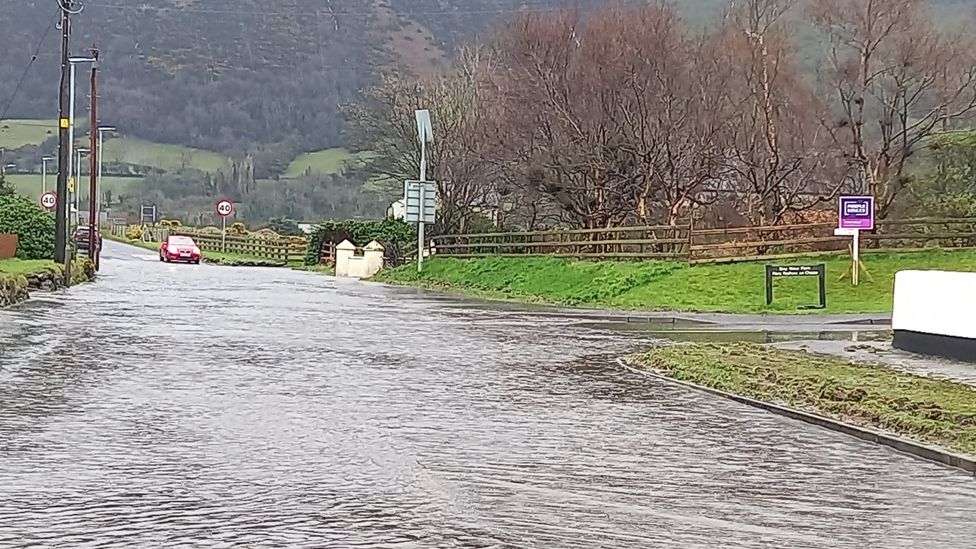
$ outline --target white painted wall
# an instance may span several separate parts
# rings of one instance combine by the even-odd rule
[[[356,256],[356,246],[345,240],[336,247],[336,259],[335,272],[337,277],[369,278],[383,268],[384,247],[374,240],[364,248],[362,255]]]
[[[895,275],[894,305],[892,319],[892,329],[966,338],[976,339],[976,272],[924,271],[899,271]]]

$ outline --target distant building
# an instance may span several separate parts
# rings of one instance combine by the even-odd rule
[[[387,208],[387,212],[386,214],[387,218],[398,219],[404,219],[405,215],[405,207],[403,199],[398,199],[400,200],[395,201]]]

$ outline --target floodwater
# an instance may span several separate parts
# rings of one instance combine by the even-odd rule
[[[161,264],[148,252],[108,242],[101,280],[0,314],[0,547],[167,547],[532,548],[971,548],[976,535],[976,480],[966,474],[835,433],[630,373],[612,359],[649,341],[648,336],[583,322],[430,298],[421,293],[291,271]]]

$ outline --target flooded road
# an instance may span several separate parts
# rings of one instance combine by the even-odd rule
[[[160,264],[151,253],[108,242],[100,281],[52,298],[37,296],[26,306],[0,314],[0,547],[59,547],[642,548],[832,548],[971,547],[976,534],[976,481],[970,476],[834,433],[625,372],[610,359],[647,340],[597,326],[453,302],[415,292],[291,271]]]

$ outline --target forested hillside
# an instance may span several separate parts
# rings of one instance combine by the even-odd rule
[[[373,150],[374,144],[351,135],[346,106],[363,102],[363,93],[391,73],[427,74],[454,65],[458,46],[504,31],[517,12],[554,13],[560,8],[575,7],[585,14],[609,2],[601,0],[190,0],[88,0],[73,24],[73,54],[84,54],[96,42],[103,60],[100,88],[102,120],[118,127],[123,138],[107,145],[108,175],[118,177],[112,198],[129,210],[144,201],[155,201],[186,218],[209,215],[212,193],[221,193],[243,201],[240,210],[257,216],[378,215],[393,194],[376,197],[363,193],[363,184],[375,174],[343,164],[342,154]],[[59,33],[54,24],[58,13],[57,0],[0,0],[0,115],[21,121],[0,126],[0,145],[26,186],[40,191],[40,157],[54,151],[56,135]],[[733,3],[729,0],[673,0],[682,23],[692,33],[717,22]],[[799,75],[813,83],[826,46],[811,26],[799,25],[793,37]],[[937,24],[947,26],[973,12],[973,0],[933,0],[929,5]],[[88,99],[80,96],[77,108],[83,116]],[[795,10],[802,10],[817,0],[801,0]],[[408,123],[414,104],[403,106]],[[24,72],[37,47],[37,59]]]
[[[281,148],[308,151],[343,145],[338,105],[353,99],[381,73],[396,70],[425,71],[448,60],[453,45],[486,29],[498,19],[508,17],[523,4],[535,9],[561,5],[558,0],[403,0],[275,0],[145,0],[140,2],[89,0],[82,14],[75,18],[73,41],[76,51],[97,42],[103,58],[102,110],[124,133],[157,142],[182,144],[226,153],[272,143]],[[0,26],[0,100],[9,95],[37,43],[44,37],[39,55],[10,110],[8,117],[52,119],[56,113],[58,32],[51,27],[57,12],[55,0],[2,0]]]

